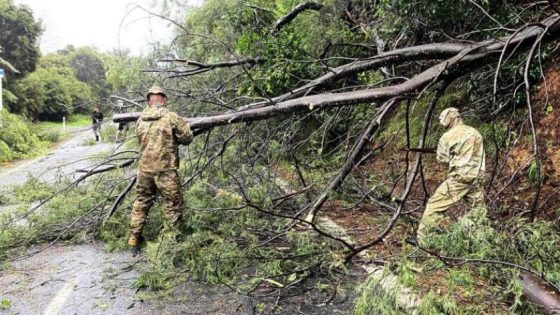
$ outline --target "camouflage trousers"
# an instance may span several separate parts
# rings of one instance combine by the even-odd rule
[[[132,208],[130,229],[131,231],[131,238],[138,240],[141,236],[142,230],[145,225],[147,215],[155,200],[158,189],[164,200],[164,207],[163,212],[165,219],[165,230],[178,230],[182,217],[183,199],[179,177],[176,170],[170,170],[153,173],[138,171],[137,178],[137,197]]]
[[[453,178],[449,178],[442,183],[428,201],[423,215],[417,231],[417,237],[420,242],[430,229],[437,228],[443,219],[443,213],[455,204],[462,200],[466,202],[471,208],[468,215],[474,218],[486,218],[486,205],[485,203],[482,182],[464,183]]]

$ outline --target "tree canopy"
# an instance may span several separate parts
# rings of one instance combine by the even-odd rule
[[[8,67],[7,76],[11,79],[16,79],[24,76],[28,73],[34,71],[38,60],[40,56],[39,45],[39,39],[42,32],[41,22],[36,20],[33,16],[32,12],[26,5],[17,5],[11,0],[1,0],[0,5],[0,43],[0,58],[10,63],[14,68]],[[17,69],[15,72],[13,68]]]

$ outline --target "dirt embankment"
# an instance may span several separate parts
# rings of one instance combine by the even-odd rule
[[[535,95],[532,100],[533,106],[535,126],[538,139],[538,145],[541,161],[542,159],[542,179],[541,194],[539,202],[537,206],[537,216],[557,222],[559,218],[558,205],[560,201],[560,87],[560,55],[557,54],[546,66],[544,73],[544,77],[538,84]],[[535,183],[530,183],[531,171],[529,165],[523,175],[526,176],[520,176],[518,187],[525,187],[525,190],[530,192],[525,192],[513,199],[519,199],[534,198]],[[517,156],[520,161],[523,157],[532,156],[534,152],[532,140],[530,137],[525,137],[514,151],[512,156]]]

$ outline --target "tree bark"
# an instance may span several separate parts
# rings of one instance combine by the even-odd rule
[[[296,6],[289,12],[284,16],[276,21],[275,25],[273,27],[270,32],[273,34],[279,32],[281,28],[288,24],[293,20],[301,13],[307,10],[313,10],[318,11],[325,7],[321,4],[313,2],[305,2]]]

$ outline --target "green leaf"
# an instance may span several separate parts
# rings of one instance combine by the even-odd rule
[[[289,275],[287,280],[290,282],[294,282],[297,278],[297,277],[296,273],[293,273]]]
[[[3,309],[4,310],[9,308],[11,304],[10,300],[6,299],[2,299],[1,303],[0,304],[0,309]]]

